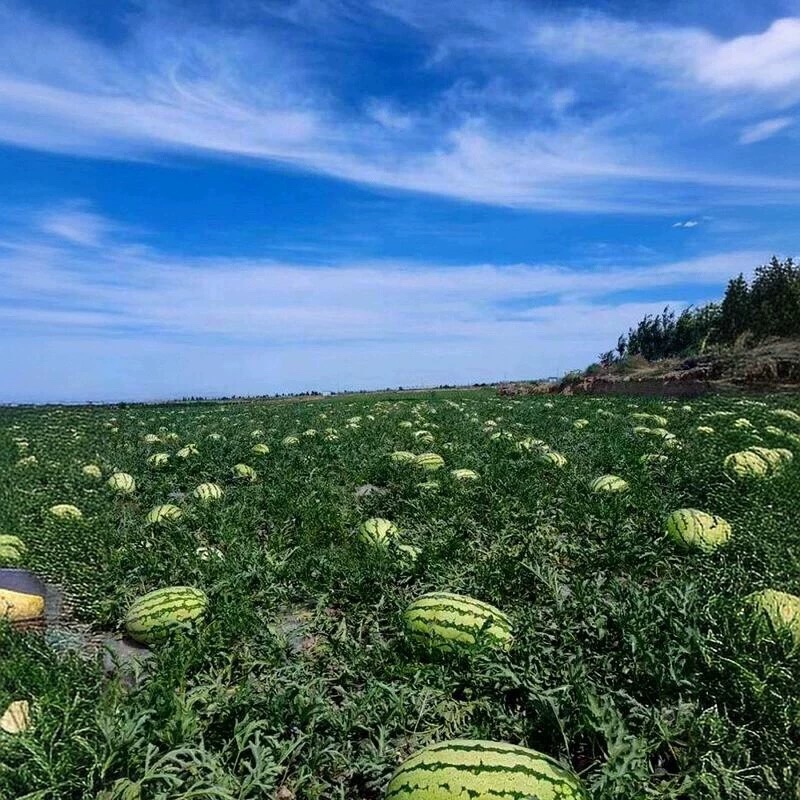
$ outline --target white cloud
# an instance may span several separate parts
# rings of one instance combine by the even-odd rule
[[[682,221],[675,222],[672,226],[674,228],[679,228],[690,229],[696,227],[700,224],[699,220],[691,219],[690,220]]]
[[[744,144],[750,144],[764,140],[769,138],[784,130],[794,123],[792,117],[778,117],[776,118],[768,119],[744,128],[739,138],[739,143]]]
[[[736,39],[724,42],[702,31],[649,27],[599,16],[542,23],[521,5],[504,3],[472,7],[464,13],[472,35],[465,35],[453,5],[449,32],[441,17],[408,4],[406,22],[415,14],[430,38],[431,53],[441,46],[471,48],[471,64],[480,66],[482,53],[495,49],[518,59],[501,67],[514,81],[485,80],[480,67],[473,86],[454,91],[462,75],[452,72],[452,85],[422,98],[412,114],[388,99],[373,97],[358,111],[343,100],[320,51],[313,58],[267,28],[204,28],[200,22],[175,22],[169,15],[132,17],[134,27],[112,48],[8,7],[0,17],[0,140],[22,146],[95,157],[152,158],[165,154],[189,153],[276,163],[365,184],[508,206],[581,211],[679,213],[695,204],[697,186],[728,202],[793,202],[800,182],[789,177],[739,173],[722,165],[716,169],[676,158],[670,145],[652,132],[670,127],[648,124],[643,132],[634,106],[627,106],[624,95],[613,98],[616,107],[589,116],[573,115],[580,94],[577,88],[543,84],[528,62],[534,52],[543,60],[609,59],[613,62],[675,72],[711,87],[748,86],[743,76],[737,84],[723,68],[740,48]],[[789,86],[792,66],[794,27],[783,20],[747,46],[777,48],[785,58],[763,65],[777,88]],[[516,106],[507,99],[513,96],[531,99]]]

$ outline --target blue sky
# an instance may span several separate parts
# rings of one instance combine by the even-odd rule
[[[715,5],[697,2],[560,2],[412,0],[85,1],[43,0],[27,4],[0,2],[0,401],[110,400],[467,382],[552,375],[585,365],[647,311],[719,298],[728,277],[778,255],[796,255],[800,211],[800,0],[726,3],[724,16]]]

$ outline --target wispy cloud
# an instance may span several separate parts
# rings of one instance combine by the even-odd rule
[[[767,139],[777,134],[791,126],[794,120],[790,117],[776,117],[778,118],[767,119],[744,128],[739,138],[740,144],[750,144]]]
[[[695,219],[690,219],[688,220],[675,222],[671,227],[676,228],[690,229],[696,227],[700,224],[700,221]]]
[[[421,3],[382,4],[375,0],[366,18],[377,21],[376,7],[425,33],[428,61],[408,64],[420,76],[438,75],[435,86],[418,98],[412,113],[393,97],[364,96],[356,103],[337,88],[323,48],[311,58],[296,41],[314,23],[335,27],[339,38],[364,34],[337,4],[311,3],[303,14],[283,14],[282,24],[294,26],[294,38],[268,26],[212,27],[167,15],[134,17],[125,39],[111,47],[7,5],[0,18],[0,140],[22,146],[93,157],[158,158],[179,154],[210,155],[275,163],[369,185],[515,207],[580,211],[678,213],[690,211],[700,189],[730,203],[794,202],[800,181],[781,175],[740,172],[724,162],[704,167],[662,138],[680,134],[652,118],[638,123],[636,101],[621,92],[598,103],[591,95],[589,73],[564,86],[546,66],[555,62],[605,59],[614,65],[661,73],[679,85],[688,81],[712,91],[745,90],[790,93],[796,88],[798,21],[779,20],[759,35],[722,40],[701,30],[651,26],[599,16],[541,17],[519,2],[464,6],[444,3],[435,14]],[[677,87],[662,105],[664,119],[675,117],[675,103],[683,103],[687,120],[695,113]],[[473,72],[448,62],[452,52],[468,52]],[[660,105],[650,102],[651,116]]]

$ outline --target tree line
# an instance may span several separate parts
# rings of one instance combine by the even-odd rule
[[[678,313],[668,306],[659,314],[648,314],[635,326],[619,337],[616,348],[601,354],[599,359],[601,366],[608,367],[630,356],[640,356],[650,361],[701,354],[711,347],[731,345],[743,336],[754,342],[770,337],[800,337],[800,265],[796,265],[791,258],[781,260],[774,256],[770,262],[757,268],[750,283],[742,274],[730,280],[721,303],[712,302],[702,306],[689,306]]]

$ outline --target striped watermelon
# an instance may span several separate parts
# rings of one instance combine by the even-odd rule
[[[745,599],[746,606],[757,615],[760,620],[768,624],[772,631],[779,633],[786,633],[790,634],[796,647],[800,647],[800,598],[792,594],[772,589],[765,589],[748,595]]]
[[[684,508],[672,512],[665,521],[666,532],[675,541],[688,547],[695,548],[708,553],[725,544],[729,541],[732,532],[730,523],[720,517],[692,508]]]
[[[256,443],[251,449],[251,453],[255,455],[265,455],[269,453],[269,447],[264,443]]]
[[[733,477],[738,478],[753,478],[757,479],[767,477],[770,471],[770,464],[758,454],[754,452],[745,450],[733,453],[727,456],[724,461],[724,468],[727,473]]]
[[[367,520],[361,525],[359,530],[360,538],[366,543],[371,544],[386,545],[398,536],[399,531],[396,525],[391,521],[381,518],[372,518]]]
[[[120,494],[130,494],[134,492],[136,488],[136,484],[134,479],[130,474],[122,472],[114,472],[107,481],[107,486],[113,491]]]
[[[22,560],[27,549],[25,544],[22,539],[14,535],[6,534],[0,534],[0,562],[11,563],[16,563]]]
[[[599,477],[592,481],[590,488],[593,493],[619,493],[626,492],[629,487],[627,482],[619,476],[607,474]]]
[[[531,749],[506,743],[478,740],[459,739],[434,744],[415,753],[400,766],[391,779],[386,789],[385,800],[516,800],[587,800],[588,796],[578,776],[548,756]]]
[[[126,632],[133,639],[143,644],[150,644],[161,639],[173,629],[185,623],[193,623],[205,614],[208,604],[208,599],[204,592],[196,588],[187,586],[176,586],[159,589],[148,593],[135,600],[129,608],[123,621]]]
[[[199,455],[199,451],[195,443],[189,443],[183,447],[178,450],[175,455],[180,458],[187,459],[194,456]]]
[[[412,636],[425,640],[442,650],[449,650],[456,646],[471,646],[481,639],[494,646],[504,649],[510,648],[512,640],[511,624],[509,618],[496,607],[471,597],[448,592],[432,592],[421,595],[409,605],[403,615],[404,623]]]
[[[205,504],[217,501],[221,499],[223,495],[223,491],[221,487],[214,483],[207,482],[199,485],[194,489],[193,496],[201,502]]]
[[[149,524],[165,524],[176,521],[182,517],[182,510],[177,506],[168,503],[155,506],[147,515],[146,520]]]
[[[257,478],[257,472],[251,467],[243,463],[234,465],[233,470],[234,475],[236,478],[250,482],[254,482]]]
[[[147,463],[152,467],[157,468],[164,466],[168,463],[169,459],[169,454],[164,452],[160,452],[152,455],[147,459]]]
[[[479,474],[473,470],[464,468],[452,470],[451,474],[454,479],[458,481],[475,481],[479,480]]]
[[[57,504],[50,507],[49,512],[52,516],[63,519],[80,519],[84,516],[79,508],[71,504]]]
[[[567,460],[563,454],[548,448],[541,451],[537,457],[537,459],[540,463],[554,466],[558,468],[562,468],[566,466]]]
[[[390,458],[393,462],[398,463],[409,463],[415,461],[416,457],[412,452],[408,451],[395,451],[390,454]]]
[[[88,464],[82,467],[82,473],[89,478],[98,479],[102,477],[102,472],[99,466],[95,464]]]
[[[439,469],[444,466],[444,459],[436,453],[428,452],[416,456],[414,463],[419,467],[427,471],[434,471]]]

